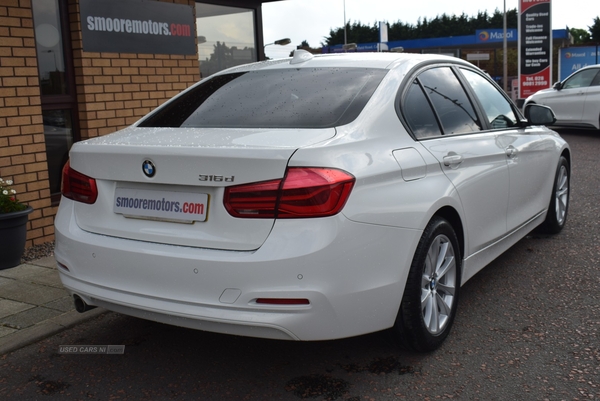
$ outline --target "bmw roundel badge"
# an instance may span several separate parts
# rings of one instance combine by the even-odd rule
[[[148,160],[145,160],[142,165],[142,168],[145,175],[150,178],[154,176],[156,172],[156,170],[155,166],[152,161]]]

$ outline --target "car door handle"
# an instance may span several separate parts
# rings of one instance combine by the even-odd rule
[[[517,156],[518,150],[511,145],[511,146],[505,149],[506,154],[509,158],[513,158]]]
[[[448,155],[443,157],[443,162],[445,166],[450,167],[456,167],[463,162],[463,158],[461,155],[453,154],[452,155]]]

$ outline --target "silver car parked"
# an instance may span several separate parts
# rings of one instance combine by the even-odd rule
[[[583,67],[572,74],[564,80],[556,83],[553,88],[542,90],[528,97],[525,102],[525,106],[532,104],[536,104],[545,105],[551,107],[555,114],[557,119],[555,125],[600,129],[600,64]]]

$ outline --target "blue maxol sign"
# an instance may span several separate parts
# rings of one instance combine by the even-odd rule
[[[476,30],[476,43],[483,44],[488,43],[503,42],[503,29],[485,29],[483,30]],[[517,35],[518,29],[507,29],[507,42],[516,41],[518,37]]]
[[[559,80],[563,80],[576,71],[586,66],[600,63],[600,59],[599,48],[596,46],[590,46],[586,47],[577,47],[563,48],[559,49]]]

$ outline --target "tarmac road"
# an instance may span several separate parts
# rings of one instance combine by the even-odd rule
[[[0,399],[125,399],[272,400],[428,400],[449,399],[472,400],[589,400],[600,398],[600,273],[598,266],[600,259],[600,173],[597,159],[600,154],[600,132],[562,130],[561,134],[570,142],[573,152],[570,210],[567,225],[560,234],[552,237],[528,236],[468,282],[463,288],[453,331],[441,349],[426,355],[409,353],[395,347],[384,332],[338,341],[305,343],[265,340],[221,335],[168,326],[112,313],[107,313],[44,340],[0,357]],[[102,345],[125,345],[124,354],[81,355],[59,354],[59,345]]]

